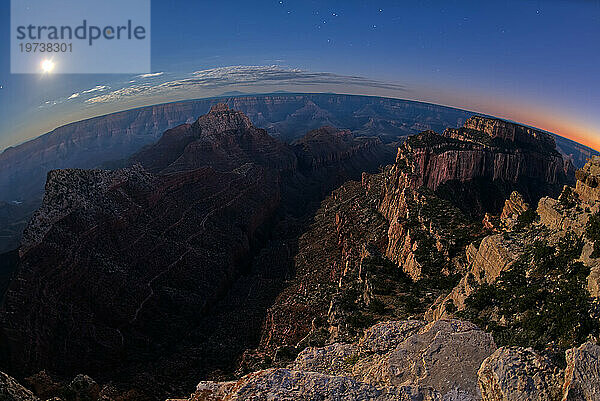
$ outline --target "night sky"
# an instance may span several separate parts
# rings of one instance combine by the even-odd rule
[[[152,75],[10,75],[10,1],[0,0],[0,149],[22,142],[71,121],[132,107],[175,100],[213,96],[228,92],[261,93],[278,91],[357,93],[419,100],[463,108],[517,121],[549,130],[600,150],[600,1],[347,1],[152,1]]]

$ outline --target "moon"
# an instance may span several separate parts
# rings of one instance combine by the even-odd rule
[[[41,65],[42,71],[45,73],[51,73],[55,66],[55,64],[52,60],[46,59],[42,61]]]

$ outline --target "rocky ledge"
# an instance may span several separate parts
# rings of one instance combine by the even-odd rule
[[[597,400],[600,395],[600,375],[598,359],[600,346],[590,343],[566,351],[567,366],[563,370],[543,356],[528,348],[514,347],[497,348],[492,336],[470,323],[458,320],[442,320],[431,323],[415,320],[381,322],[368,329],[358,343],[338,343],[319,348],[309,347],[299,354],[294,362],[285,368],[263,370],[251,373],[236,381],[220,382],[202,381],[188,401],[253,400],[432,400],[462,401],[477,400],[491,401],[554,400]]]

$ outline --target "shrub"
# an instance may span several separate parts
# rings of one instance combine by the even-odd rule
[[[487,330],[492,332],[498,345],[508,345],[531,346],[538,350],[544,349],[553,341],[557,346],[557,355],[561,355],[568,348],[579,345],[590,335],[598,335],[599,329],[598,314],[586,287],[589,268],[576,260],[580,254],[582,247],[582,241],[572,233],[562,238],[554,248],[545,242],[538,241],[531,245],[510,270],[502,272],[494,284],[484,283],[465,300],[466,310],[458,312],[457,316],[470,320]]]

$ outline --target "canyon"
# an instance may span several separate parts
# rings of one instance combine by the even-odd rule
[[[600,224],[598,220],[600,159],[592,159],[575,173],[574,158],[562,155],[552,134],[491,117],[467,115],[457,126],[425,127],[402,141],[371,133],[372,120],[351,130],[323,111],[318,121],[304,122],[304,135],[270,135],[271,128],[283,133],[295,117],[265,129],[258,128],[253,116],[219,102],[196,119],[166,130],[155,143],[141,148],[112,169],[61,169],[48,172],[43,202],[26,225],[17,254],[13,253],[15,269],[0,306],[0,365],[3,372],[1,389],[23,399],[156,400],[190,395],[190,400],[271,399],[531,400],[546,397],[591,400],[600,392],[600,373],[592,360],[598,356],[598,319],[592,301],[598,294]],[[505,303],[505,282],[518,289],[515,312]],[[528,289],[550,305],[538,309],[527,296]],[[571,315],[560,309],[560,299],[573,299]],[[561,324],[548,332],[539,319],[554,319]],[[329,97],[331,111],[342,107]],[[304,111],[315,116],[313,104]],[[379,113],[391,105],[383,101]]]
[[[401,142],[408,136],[427,130],[441,132],[448,128],[457,128],[475,113],[467,111],[414,101],[374,97],[330,94],[279,94],[232,96],[184,101],[137,108],[68,124],[27,142],[4,150],[0,155],[0,201],[8,204],[16,212],[4,215],[4,206],[0,202],[0,253],[15,249],[28,219],[41,204],[47,173],[54,169],[77,168],[119,168],[135,153],[158,140],[164,131],[185,124],[192,124],[197,117],[208,112],[211,106],[220,102],[245,113],[254,125],[267,130],[270,135],[287,143],[300,139],[308,131],[328,126],[351,130],[357,136],[378,137],[384,144]],[[559,136],[554,136],[557,143],[557,149],[578,168],[582,167],[586,160],[598,152]]]

